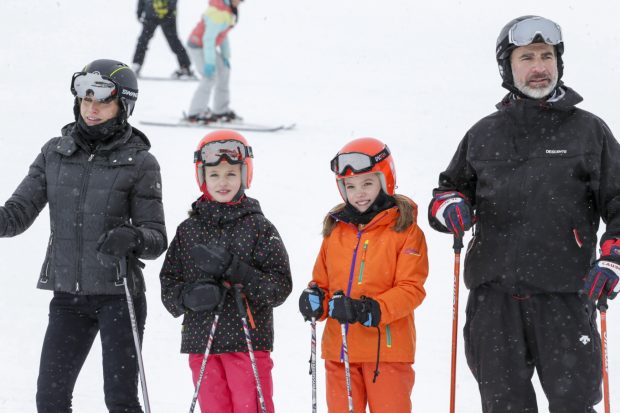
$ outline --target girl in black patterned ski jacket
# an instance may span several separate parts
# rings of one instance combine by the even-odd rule
[[[217,131],[209,134],[201,141],[195,155],[197,178],[203,196],[192,205],[189,218],[180,224],[170,246],[160,275],[162,290],[162,301],[169,312],[176,317],[183,315],[181,352],[189,355],[189,362],[195,385],[198,380],[210,331],[216,315],[220,314],[198,398],[202,410],[229,412],[256,412],[259,400],[240,313],[234,296],[241,289],[245,309],[243,314],[250,325],[250,333],[265,404],[269,412],[273,412],[271,373],[272,363],[270,353],[273,349],[273,308],[283,303],[292,290],[292,284],[288,256],[276,228],[262,214],[258,201],[244,195],[244,190],[250,186],[252,174],[251,148],[240,134],[230,131]]]

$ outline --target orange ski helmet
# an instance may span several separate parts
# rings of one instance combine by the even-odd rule
[[[346,201],[346,193],[343,179],[348,177],[370,173],[376,173],[379,177],[383,191],[389,195],[394,195],[394,191],[396,186],[396,173],[392,156],[388,147],[384,143],[377,139],[369,137],[355,139],[346,144],[330,162],[331,169],[336,175],[336,180],[341,197]]]
[[[241,190],[249,189],[251,184],[253,173],[253,156],[252,149],[245,138],[238,132],[231,130],[218,130],[209,133],[200,141],[194,155],[195,171],[197,183],[202,193],[207,194],[207,190],[204,169],[205,166],[214,166],[220,163],[224,159],[231,164],[241,164]]]

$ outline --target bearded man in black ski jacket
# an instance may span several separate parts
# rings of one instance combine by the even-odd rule
[[[119,261],[128,259],[129,265],[127,279],[133,298],[138,334],[142,340],[146,316],[145,285],[138,258],[155,259],[166,249],[167,241],[164,220],[160,171],[157,161],[149,152],[150,144],[146,136],[127,122],[138,96],[136,76],[126,64],[112,60],[101,59],[92,62],[72,77],[71,89],[75,97],[74,106],[75,122],[65,126],[60,137],[53,138],[45,144],[15,192],[0,210],[0,237],[12,237],[25,231],[49,203],[51,234],[37,287],[55,292],[50,304],[49,320],[41,355],[36,400],[38,413],[71,412],[72,393],[79,373],[97,334],[101,333],[103,360],[105,403],[110,412],[142,413],[137,393],[138,369],[132,327],[127,305],[124,281],[119,272]]]
[[[620,146],[605,123],[598,117],[574,106],[583,100],[580,95],[561,83],[563,43],[559,26],[550,20],[535,16],[524,16],[507,23],[497,40],[497,59],[505,86],[510,92],[497,106],[498,111],[482,119],[467,132],[448,167],[440,176],[429,209],[429,222],[434,229],[460,237],[474,225],[473,238],[468,246],[464,269],[465,284],[470,290],[464,332],[467,361],[480,389],[483,412],[537,412],[537,406],[531,378],[536,368],[551,412],[594,412],[593,406],[601,400],[601,343],[596,324],[595,300],[615,297],[618,291],[620,234]],[[602,256],[596,261],[597,232],[601,218],[607,225],[601,240]]]

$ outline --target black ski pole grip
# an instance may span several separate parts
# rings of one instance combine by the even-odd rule
[[[127,264],[128,258],[126,257],[121,257],[120,259],[119,257],[118,268],[118,273],[120,278],[127,278],[128,273],[127,268]]]
[[[228,288],[225,288],[223,292],[219,302],[214,312],[214,314],[221,314],[223,309],[227,294],[228,294],[229,290]]]
[[[234,286],[234,296],[237,307],[238,312],[241,318],[245,318],[246,316],[245,307],[241,296],[241,292],[242,286],[238,284]]]
[[[463,248],[463,241],[461,236],[455,234],[454,236],[453,245],[453,249],[455,253],[460,253],[462,248]]]
[[[603,294],[597,303],[597,309],[601,312],[606,312],[608,308],[607,300],[608,298],[607,294]]]

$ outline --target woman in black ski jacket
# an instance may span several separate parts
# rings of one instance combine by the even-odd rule
[[[138,367],[123,281],[117,268],[120,259],[129,258],[128,285],[132,292],[140,339],[143,333],[146,314],[143,276],[137,258],[154,259],[164,251],[167,243],[163,213],[159,164],[149,152],[150,144],[145,135],[127,123],[138,96],[136,76],[126,64],[111,60],[95,60],[73,76],[71,90],[75,97],[74,110],[76,121],[62,128],[62,135],[47,142],[30,168],[29,172],[4,207],[0,207],[0,236],[11,237],[24,232],[49,202],[51,232],[45,259],[38,282],[38,288],[55,291],[50,304],[49,322],[42,349],[36,399],[38,412],[70,412],[73,388],[96,335],[100,331],[102,344],[105,400],[109,412],[142,412],[137,395]]]

